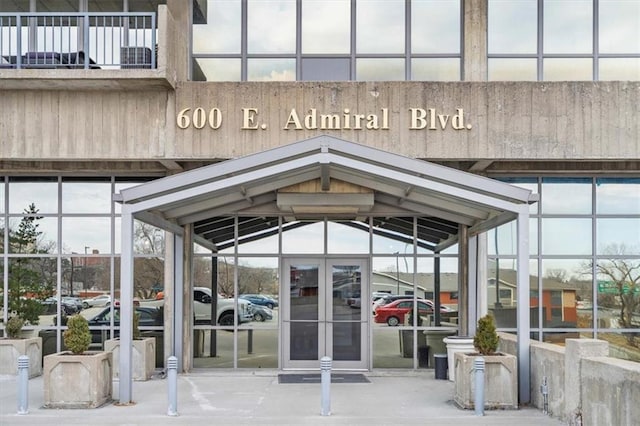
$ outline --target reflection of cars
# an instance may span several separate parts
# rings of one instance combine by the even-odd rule
[[[352,308],[361,308],[361,296],[360,292],[355,292],[357,293],[354,293],[349,297],[345,300],[346,305]]]
[[[99,295],[93,298],[84,299],[83,302],[83,306],[86,308],[96,306],[106,306],[110,305],[111,301],[111,297],[110,295],[102,294],[104,295]]]
[[[377,323],[386,323],[390,326],[396,326],[405,322],[405,316],[413,307],[413,299],[400,299],[379,307],[378,307],[374,315],[374,321]],[[419,299],[417,300],[419,316],[427,316],[433,314],[433,302],[429,300]],[[451,309],[446,307],[442,306],[440,310],[441,313],[452,313]]]
[[[266,320],[272,320],[273,318],[273,311],[267,307],[266,306],[258,305],[252,305],[253,309],[253,319],[256,321],[264,322]]]
[[[260,294],[244,294],[239,296],[242,299],[248,300],[250,302],[255,305],[260,305],[265,306],[271,309],[278,306],[278,302],[274,299],[264,295]]]
[[[49,297],[41,303],[46,307],[42,315],[57,314],[57,306],[58,300],[54,297]],[[63,300],[65,299],[63,297],[61,305],[61,310],[62,314],[67,315],[71,315],[79,311],[74,303]]]
[[[63,303],[75,306],[75,311],[78,312],[82,310],[84,308],[83,301],[81,298],[72,296],[63,296],[62,299]]]

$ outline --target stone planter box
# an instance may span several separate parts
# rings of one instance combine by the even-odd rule
[[[143,381],[149,380],[155,370],[156,360],[156,339],[152,337],[137,340],[133,340],[132,357],[132,380]],[[105,351],[113,352],[113,372],[114,378],[119,378],[120,339],[109,339],[104,342]]]
[[[512,355],[500,353],[495,355],[483,356],[485,361],[484,386],[484,409],[518,409],[518,389],[517,358]],[[466,409],[475,409],[475,382],[474,359],[479,355],[475,353],[467,353],[457,352],[455,356],[455,388],[454,401],[460,407]]]
[[[65,351],[44,357],[44,408],[97,408],[112,400],[113,377],[112,376],[113,356],[111,352],[94,352],[88,351],[83,354],[75,355],[71,352]]]
[[[0,338],[0,375],[17,375],[18,361],[18,357],[25,355],[29,357],[29,378],[35,377],[42,374],[42,339],[39,337],[33,337],[29,338],[17,339]]]

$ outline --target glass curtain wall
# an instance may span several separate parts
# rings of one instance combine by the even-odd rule
[[[570,81],[581,80],[640,80],[640,0],[522,0],[518,1],[500,0],[488,0],[488,80]]]
[[[233,81],[360,80],[408,80],[457,81],[461,79],[462,8],[460,0],[332,0],[209,0],[207,24],[193,26],[193,54],[195,66],[193,78],[211,81]]]
[[[579,337],[604,339],[610,343],[611,356],[639,361],[640,355],[638,336],[640,329],[640,178],[606,178],[602,177],[566,178],[545,177],[506,179],[510,183],[530,189],[540,194],[540,202],[531,206],[530,238],[531,311],[530,315],[533,338],[562,345],[565,339]],[[516,288],[515,284],[516,262],[516,230],[513,222],[488,233],[488,310],[496,316],[498,327],[506,331],[515,331]]]

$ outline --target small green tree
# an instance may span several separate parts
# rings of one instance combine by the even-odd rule
[[[496,328],[493,316],[488,314],[479,319],[475,336],[474,337],[474,346],[479,353],[483,355],[489,355],[494,354],[497,350],[499,340],[499,336],[497,335]]]
[[[87,350],[91,343],[91,335],[87,321],[82,315],[77,314],[68,318],[67,324],[68,329],[64,331],[63,335],[65,346],[75,354],[81,354]]]
[[[7,336],[11,339],[17,339],[20,337],[20,333],[24,325],[24,320],[18,316],[12,316],[7,322],[6,326],[6,330]]]

